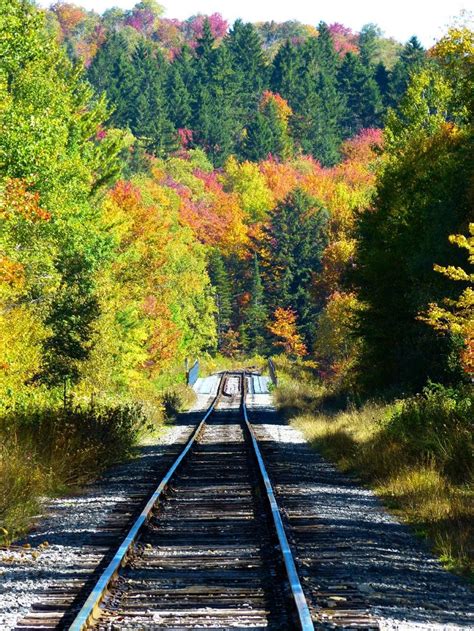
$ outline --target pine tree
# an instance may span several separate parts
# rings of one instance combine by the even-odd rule
[[[208,271],[210,279],[215,291],[215,299],[217,311],[216,314],[217,322],[218,344],[219,348],[222,346],[223,338],[231,323],[232,313],[232,309],[230,287],[230,280],[222,256],[218,250],[215,249],[210,252],[208,262]]]
[[[302,61],[299,49],[292,45],[288,39],[280,48],[273,61],[271,79],[270,83],[272,91],[279,94],[288,101],[293,108],[295,103],[298,99],[301,80]]]
[[[265,354],[267,347],[265,331],[267,322],[267,312],[264,300],[264,290],[261,278],[258,258],[255,254],[253,264],[251,285],[250,288],[250,301],[245,313],[244,323],[246,343],[248,352],[252,353]]]
[[[267,117],[259,111],[256,115],[247,128],[245,138],[241,152],[241,158],[256,162],[267,158],[272,151],[273,145],[273,133]]]
[[[389,95],[390,105],[395,107],[407,89],[411,74],[420,67],[425,59],[425,52],[418,39],[414,35],[407,43],[404,47],[400,55],[399,61],[394,66],[390,74],[390,86]]]
[[[243,126],[247,122],[252,113],[257,109],[262,92],[267,87],[268,79],[268,65],[262,47],[262,40],[253,24],[244,24],[241,20],[237,20],[225,41],[231,57],[232,66],[236,74],[238,86],[238,96],[236,104],[240,110],[243,118]]]
[[[190,128],[192,119],[192,105],[191,96],[181,73],[181,66],[176,62],[170,65],[167,84],[166,93],[169,118],[177,129]]]
[[[310,38],[298,49],[287,47],[274,69],[274,76],[289,93],[281,92],[287,99],[294,112],[292,123],[292,135],[301,146],[304,152],[312,155],[326,165],[333,165],[339,158],[339,149],[342,139],[342,124],[345,114],[345,105],[343,96],[338,92],[337,79],[338,58],[333,45],[332,38],[326,25],[322,23],[319,26],[319,36]]]
[[[193,119],[193,129],[195,133],[197,143],[205,148],[216,166],[222,166],[231,153],[235,150],[236,143],[241,134],[241,128],[238,118],[238,113],[235,108],[235,101],[237,89],[236,78],[232,68],[231,58],[228,49],[224,46],[213,48],[206,30],[200,42],[197,50],[203,55],[197,59],[196,85],[196,98]]]
[[[339,72],[339,85],[346,98],[346,115],[344,121],[344,133],[347,138],[353,136],[363,128],[380,126],[380,117],[383,107],[379,88],[372,76],[372,68],[363,65],[359,57],[352,53],[347,53]]]
[[[128,118],[131,130],[141,141],[146,150],[158,156],[167,155],[178,147],[176,131],[168,115],[163,79],[165,75],[165,63],[161,53],[155,50],[148,42],[143,41],[138,44],[133,54],[131,61],[133,69],[133,84],[129,94],[130,109]]]
[[[129,39],[123,34],[119,32],[111,35],[97,53],[88,71],[88,79],[99,93],[106,92],[109,100],[113,105],[111,120],[112,124],[118,127],[127,127],[129,123],[129,117],[130,107],[128,98],[130,90],[133,88],[134,74],[131,58],[133,46]]]
[[[264,280],[268,295],[270,311],[274,312],[278,307],[295,310],[298,316],[299,330],[309,348],[313,344],[315,322],[320,306],[316,301],[312,287],[313,277],[321,268],[321,257],[327,242],[327,233],[328,213],[317,200],[300,189],[296,189],[282,202],[277,207],[273,212],[269,226],[266,230],[266,239],[271,256],[266,263]]]
[[[380,38],[381,34],[380,28],[373,24],[367,24],[362,27],[359,36],[359,42],[358,40],[360,55],[360,61],[367,69],[375,65],[375,60],[377,52],[378,46],[377,40]]]
[[[246,135],[241,152],[241,158],[257,162],[270,156],[284,160],[289,158],[292,153],[293,147],[293,143],[288,131],[288,125],[287,121],[282,121],[276,104],[274,100],[270,99],[262,106],[257,114],[246,130]]]
[[[389,74],[383,62],[379,62],[375,68],[374,77],[379,89],[384,106],[388,105],[389,93],[390,81]]]

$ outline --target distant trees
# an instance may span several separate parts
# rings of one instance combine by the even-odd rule
[[[406,88],[410,71],[425,58],[425,54],[415,37],[406,45],[393,69],[388,70],[381,60],[382,37],[376,26],[367,24],[358,36],[337,25],[319,24],[317,32],[308,32],[294,43],[288,39],[281,44],[273,60],[268,56],[262,37],[262,29],[238,20],[224,37],[210,19],[202,19],[192,33],[192,40],[174,49],[170,60],[159,39],[137,24],[150,10],[141,8],[126,19],[128,27],[112,29],[94,57],[88,72],[90,80],[99,91],[106,91],[114,109],[112,119],[116,125],[129,128],[153,155],[169,155],[181,141],[187,147],[203,147],[216,166],[222,166],[230,155],[257,161],[272,155],[285,160],[296,150],[313,156],[326,166],[338,163],[342,141],[364,128],[380,126],[388,104],[395,106]],[[289,106],[285,113],[281,105],[283,101]]]

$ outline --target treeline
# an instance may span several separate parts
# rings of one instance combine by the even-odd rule
[[[472,32],[455,28],[426,55],[412,40],[393,66],[384,91],[380,86],[381,66],[375,64],[380,39],[372,26],[350,41],[352,49],[340,56],[341,40],[324,24],[298,41],[281,43],[270,64],[257,27],[239,22],[217,38],[212,19],[203,19],[194,34],[195,46],[183,45],[170,63],[157,45],[156,20],[140,30],[109,13],[102,17],[105,32],[86,72],[100,87],[94,92],[82,71],[71,62],[71,29],[60,42],[51,24],[51,13],[38,11],[29,2],[18,0],[4,7],[1,25],[4,41],[12,41],[2,59],[1,160],[2,226],[0,247],[2,266],[1,399],[9,405],[27,396],[73,389],[85,397],[94,392],[113,398],[153,400],[157,386],[183,357],[211,350],[268,354],[282,348],[289,354],[314,356],[322,375],[355,388],[420,387],[427,379],[460,380],[468,368],[472,330],[442,306],[443,298],[455,299],[462,289],[432,266],[467,269],[465,249],[451,246],[449,235],[468,235],[472,129]],[[355,112],[373,101],[360,93],[349,116],[351,79],[343,79],[348,68],[357,68],[358,85],[390,102],[384,133],[366,126],[376,122]],[[337,137],[329,167],[321,159],[322,145]],[[335,121],[342,110],[341,127],[317,118],[322,110]],[[65,4],[54,7],[56,16],[70,8]],[[182,133],[180,146],[174,145],[176,128]]]
[[[180,222],[177,196],[170,188],[157,185],[142,173],[114,185],[123,167],[123,155],[130,154],[133,140],[127,132],[104,128],[110,113],[103,98],[98,97],[45,27],[45,16],[28,1],[2,2],[0,33],[4,45],[0,68],[0,225],[0,391],[3,410],[29,401],[62,400],[65,389],[87,400],[92,395],[112,401],[157,401],[156,379],[186,356],[214,347],[214,304],[206,268],[206,250],[196,237]]]
[[[258,161],[272,155],[284,160],[300,152],[312,155],[326,166],[339,162],[341,141],[357,134],[361,129],[380,126],[388,106],[396,104],[406,88],[410,71],[425,58],[425,53],[415,36],[403,47],[390,46],[375,25],[366,25],[358,35],[337,24],[329,26],[321,22],[316,29],[304,28],[296,23],[274,34],[271,52],[265,44],[269,28],[237,21],[228,31],[226,22],[217,15],[190,19],[186,24],[174,23],[174,28],[183,35],[170,49],[169,22],[161,17],[160,7],[151,2],[141,2],[128,12],[107,12],[102,16],[75,13],[71,5],[60,3],[52,8],[52,17],[58,21],[61,35],[72,54],[79,56],[91,31],[83,26],[91,20],[95,21],[96,44],[93,56],[90,50],[87,58],[89,79],[99,93],[105,92],[113,106],[111,121],[115,127],[129,128],[147,152],[157,156],[169,155],[179,147],[204,149],[216,167],[221,167],[229,156]],[[283,97],[291,108],[286,129],[282,129],[276,110],[264,97],[268,90]]]

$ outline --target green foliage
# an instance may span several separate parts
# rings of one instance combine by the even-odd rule
[[[249,23],[244,24],[241,20],[237,20],[225,41],[231,55],[232,65],[237,78],[238,87],[234,106],[240,110],[240,115],[243,126],[256,110],[263,90],[267,87],[268,77],[268,63],[263,50],[260,36],[255,26]]]
[[[266,231],[265,285],[267,289],[268,303],[273,313],[278,307],[295,309],[298,317],[299,330],[308,346],[312,344],[314,332],[314,320],[319,307],[312,291],[313,276],[321,269],[321,257],[327,242],[327,233],[328,213],[319,201],[300,189],[296,189],[271,213],[269,226]]]
[[[460,389],[447,388],[439,384],[429,384],[421,394],[404,400],[395,410],[385,427],[386,434],[400,442],[407,453],[407,458],[424,459],[435,462],[438,469],[450,480],[457,483],[471,481],[474,474],[474,451],[473,436],[474,400],[472,388],[467,387]]]
[[[256,353],[260,355],[265,355],[268,345],[266,332],[265,330],[268,316],[265,304],[264,288],[261,280],[259,260],[255,254],[252,269],[252,276],[250,284],[250,298],[245,313],[243,325],[245,329],[245,333],[246,349],[252,353]]]
[[[389,159],[380,177],[374,203],[376,211],[364,214],[360,223],[360,241],[356,277],[360,296],[367,305],[360,318],[360,332],[365,343],[360,375],[368,388],[401,386],[412,389],[421,388],[428,377],[438,381],[461,378],[461,369],[456,359],[455,340],[438,335],[416,319],[420,312],[426,312],[429,304],[445,296],[454,297],[455,290],[447,280],[433,270],[433,263],[464,265],[466,256],[459,252],[455,262],[449,246],[448,235],[461,231],[470,214],[470,176],[472,172],[473,136],[470,127],[456,128],[446,122],[452,111],[451,87],[439,70],[427,68],[415,75],[397,114],[391,114],[386,132],[389,154]]]
[[[209,261],[208,265],[209,275],[215,293],[218,347],[221,348],[223,341],[223,336],[230,326],[232,313],[232,302],[229,276],[225,267],[224,261],[222,256],[217,249],[212,249],[209,255]]]
[[[345,118],[344,133],[346,137],[352,137],[362,129],[380,126],[380,117],[383,107],[379,88],[373,74],[373,70],[368,66],[363,64],[359,57],[352,53],[347,53],[339,71],[339,84],[341,91],[346,95],[347,105]]]
[[[389,89],[390,105],[395,105],[405,92],[408,86],[410,80],[410,76],[418,70],[425,60],[424,50],[420,43],[416,37],[411,37],[401,52],[398,60],[390,72],[390,91]]]

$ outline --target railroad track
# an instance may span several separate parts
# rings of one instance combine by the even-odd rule
[[[247,379],[244,372],[223,374],[218,393],[210,408],[128,532],[116,553],[89,592],[84,604],[73,620],[66,615],[59,627],[73,631],[129,629],[292,629],[312,630],[313,625],[273,492],[252,427],[248,422],[245,401]]]

